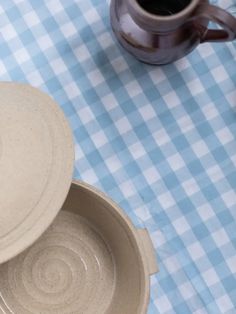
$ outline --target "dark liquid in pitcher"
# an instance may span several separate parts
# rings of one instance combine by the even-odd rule
[[[166,16],[175,14],[181,11],[187,6],[190,4],[191,0],[137,0],[141,7],[145,10],[152,14],[163,16]]]

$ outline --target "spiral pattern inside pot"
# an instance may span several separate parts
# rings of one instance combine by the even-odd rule
[[[53,224],[43,236],[29,249],[11,261],[5,264],[0,266],[0,291],[2,299],[0,303],[0,308],[4,306],[9,309],[9,313],[26,314],[46,314],[105,313],[108,308],[113,296],[115,281],[115,269],[111,253],[109,248],[97,230],[84,218],[66,211],[62,211],[58,216]]]

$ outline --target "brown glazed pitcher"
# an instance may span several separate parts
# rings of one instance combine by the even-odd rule
[[[174,61],[182,57],[192,51],[199,43],[231,41],[236,39],[236,18],[221,8],[209,4],[209,0],[111,0],[111,8],[110,6],[112,28],[121,45],[141,61],[152,64],[166,64]],[[217,23],[222,29],[208,29],[207,27],[210,21]]]

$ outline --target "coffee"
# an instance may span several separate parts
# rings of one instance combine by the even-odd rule
[[[191,0],[137,0],[140,6],[149,13],[161,16],[167,16],[175,14],[183,10],[184,8],[190,4]]]

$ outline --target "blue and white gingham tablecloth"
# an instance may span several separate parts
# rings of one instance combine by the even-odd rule
[[[171,65],[160,67],[153,67],[140,63],[118,46],[111,32],[109,21],[109,3],[104,0],[0,0],[0,80],[24,81],[49,93],[60,105],[66,114],[74,133],[76,152],[75,176],[105,191],[126,211],[136,225],[145,225],[150,232],[159,259],[160,273],[152,277],[149,314],[236,314],[236,42],[225,44],[204,44],[187,57]],[[236,11],[236,0],[213,1],[232,11]]]

